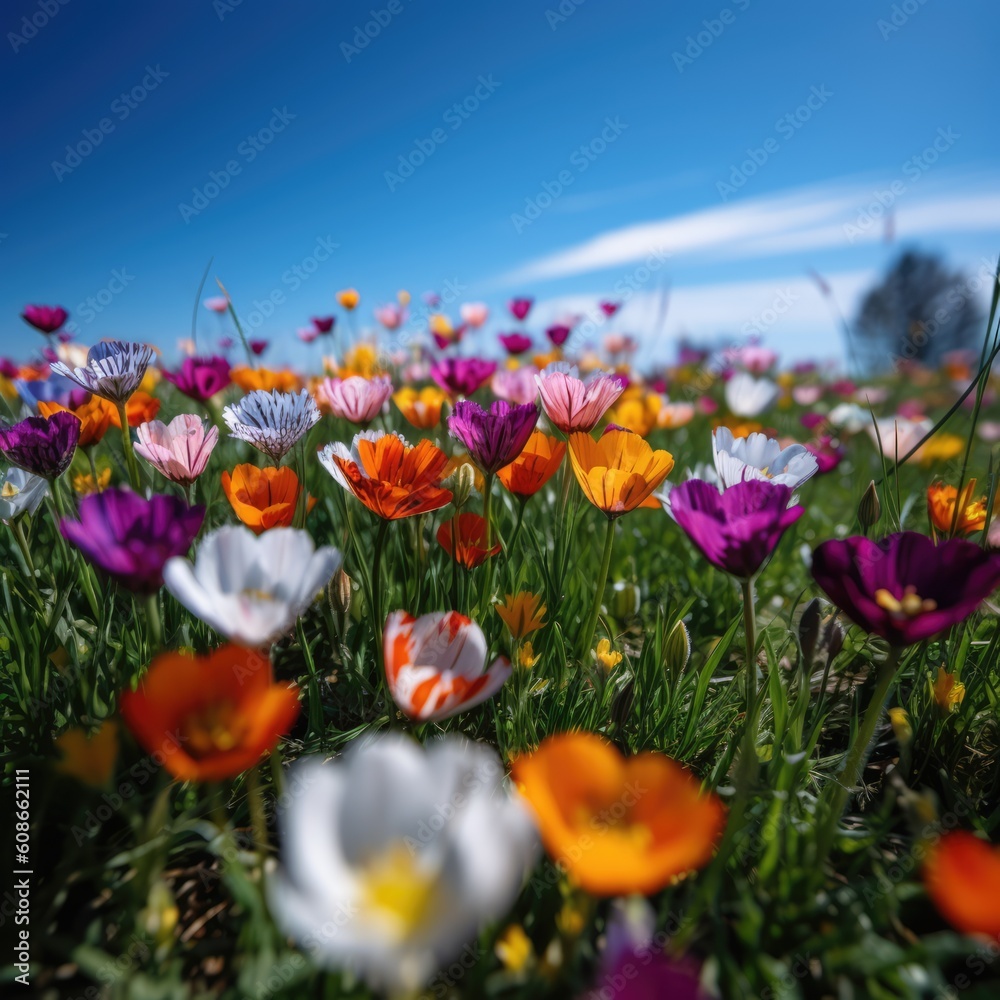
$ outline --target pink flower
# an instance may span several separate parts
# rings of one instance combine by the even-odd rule
[[[570,335],[571,331],[571,327],[563,323],[559,323],[551,326],[546,329],[546,335],[553,345],[560,348],[566,341]]]
[[[269,341],[262,339],[249,340],[248,345],[250,349],[255,356],[259,356],[263,354],[269,345]]]
[[[600,302],[599,307],[605,316],[609,318],[611,317],[619,310],[621,303],[614,302],[605,300],[605,301]]]
[[[529,365],[515,369],[500,369],[494,375],[491,382],[491,391],[499,398],[520,405],[534,402],[538,391],[533,377],[539,371],[533,366]]]
[[[518,297],[511,300],[508,305],[508,309],[517,320],[522,321],[526,318],[532,307],[534,300],[529,297]]]
[[[26,305],[21,315],[26,322],[37,330],[45,334],[52,334],[59,330],[67,321],[69,314],[64,308],[60,307],[33,305]]]
[[[320,331],[314,326],[300,328],[297,332],[298,338],[304,343],[311,343],[317,339],[320,335]]]
[[[475,330],[479,328],[487,321],[489,314],[489,308],[485,303],[477,302],[471,303],[463,303],[460,307],[460,315],[464,323]]]
[[[624,389],[620,378],[611,374],[600,372],[594,374],[585,382],[579,378],[577,368],[558,361],[534,377],[546,415],[552,424],[567,434],[578,431],[590,432],[596,426],[606,411],[618,398]]]
[[[206,425],[199,416],[192,414],[177,415],[168,425],[156,420],[141,424],[136,429],[138,439],[134,450],[168,480],[183,485],[191,485],[202,473],[218,440],[218,428],[214,426],[206,429]]]
[[[818,385],[803,385],[794,387],[792,391],[792,395],[795,402],[799,405],[808,407],[816,404],[822,396],[823,392],[822,386]]]
[[[511,355],[517,355],[525,352],[532,346],[532,342],[531,338],[518,332],[513,332],[506,334],[499,334],[498,338],[506,350]]]
[[[334,416],[342,418],[356,424],[368,424],[380,413],[393,391],[392,380],[387,376],[378,376],[369,380],[361,376],[351,376],[346,379],[332,378],[325,379],[322,385],[323,394]]]
[[[218,314],[224,314],[228,309],[228,301],[226,297],[222,296],[217,296],[205,299],[203,304],[208,309]]]
[[[388,330],[395,330],[401,325],[405,317],[405,310],[400,306],[393,304],[388,304],[375,308],[374,313],[376,320]]]

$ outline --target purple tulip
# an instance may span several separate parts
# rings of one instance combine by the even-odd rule
[[[449,357],[437,361],[431,366],[430,373],[435,382],[452,397],[469,396],[475,393],[496,371],[496,363],[477,358],[459,358]]]
[[[621,303],[606,300],[600,302],[599,307],[606,318],[611,318],[619,310]]]
[[[546,335],[554,346],[561,347],[566,341],[572,332],[570,326],[563,324],[554,324],[546,329]]]
[[[230,384],[230,363],[221,356],[185,358],[176,372],[163,371],[163,377],[176,386],[181,393],[200,402],[204,402],[225,388]]]
[[[335,323],[336,316],[328,316],[326,317],[313,317],[311,321],[319,334],[327,334],[332,331]]]
[[[513,405],[503,400],[495,401],[487,411],[471,400],[458,401],[448,419],[450,434],[462,442],[475,462],[485,474],[493,474],[514,460],[523,450],[537,422],[538,410],[534,403]]]
[[[60,524],[61,533],[81,551],[87,559],[129,590],[142,594],[154,594],[163,584],[162,570],[168,559],[186,554],[201,526],[206,510],[201,506],[189,507],[178,497],[155,494],[147,500],[138,494],[125,489],[114,488],[82,498],[79,505],[79,520],[63,519]]]
[[[753,576],[778,544],[785,530],[804,513],[802,506],[788,507],[793,492],[790,487],[759,480],[748,480],[736,483],[720,493],[717,487],[705,481],[692,479],[673,487],[669,494],[669,511],[694,544],[713,565],[739,578],[746,579]]]
[[[519,321],[523,321],[526,318],[532,307],[534,300],[529,297],[518,297],[511,300],[508,305],[509,312]]]
[[[1000,585],[1000,554],[987,552],[967,540],[951,539],[936,545],[930,538],[914,531],[891,534],[879,542],[858,536],[824,542],[813,551],[812,576],[837,607],[862,628],[900,647],[927,639],[964,620]]]
[[[247,342],[252,353],[256,356],[260,356],[265,352],[269,345],[269,341],[262,339],[254,339]]]
[[[79,438],[81,426],[80,419],[71,412],[59,411],[49,417],[30,417],[12,426],[0,429],[0,453],[10,464],[41,477],[52,480],[63,474],[71,463]]]
[[[21,315],[26,322],[37,330],[45,334],[52,334],[59,330],[67,321],[69,314],[64,308],[60,307],[33,305],[27,305]]]
[[[499,334],[498,338],[503,346],[510,355],[518,355],[526,351],[531,348],[532,342],[531,338],[523,334],[516,332],[506,334]]]

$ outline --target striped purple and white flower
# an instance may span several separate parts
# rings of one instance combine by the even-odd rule
[[[147,345],[131,342],[113,340],[98,343],[89,349],[84,366],[72,368],[60,361],[52,364],[51,370],[68,378],[84,389],[117,405],[124,405],[139,387],[154,354],[153,349]]]
[[[299,394],[260,390],[251,391],[236,403],[226,406],[223,411],[223,416],[233,436],[250,444],[277,464],[291,449],[320,420],[320,412],[314,400],[307,390],[303,389]]]

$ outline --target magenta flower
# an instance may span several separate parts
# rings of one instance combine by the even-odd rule
[[[345,379],[335,378],[327,378],[322,384],[322,393],[334,416],[342,418],[356,424],[368,425],[382,410],[393,391],[392,379],[385,375],[367,379],[361,376],[352,376]]]
[[[511,300],[508,304],[508,308],[510,312],[518,321],[522,321],[526,318],[532,307],[534,300],[530,297],[518,297]]]
[[[186,357],[177,371],[163,371],[164,378],[176,386],[181,393],[199,402],[204,402],[230,385],[230,366],[228,361],[219,355],[210,357]]]
[[[505,349],[510,355],[518,355],[526,351],[531,348],[532,342],[531,338],[523,334],[516,332],[506,334],[499,334],[498,338]]]
[[[475,462],[485,474],[493,474],[514,460],[523,450],[537,422],[538,412],[536,404],[513,405],[503,400],[495,401],[487,411],[471,400],[458,401],[448,419],[450,433],[464,445]]]
[[[218,428],[214,426],[207,429],[199,415],[182,414],[177,416],[168,424],[155,420],[141,424],[136,428],[137,440],[135,451],[168,480],[186,486],[191,484],[201,475],[218,440]]]
[[[888,640],[893,645],[906,646],[931,637],[967,618],[1000,584],[1000,554],[988,552],[963,539],[951,539],[936,545],[928,536],[908,531],[890,535],[878,542],[859,536],[824,542],[813,551],[812,576],[837,607],[863,629]]]
[[[335,316],[327,316],[325,317],[313,317],[311,321],[319,334],[330,334],[334,327],[336,318]]]
[[[835,439],[828,436],[821,436],[818,440],[806,443],[805,447],[817,459],[819,474],[828,473],[837,467],[844,458],[845,450]]]
[[[608,318],[612,317],[619,310],[621,303],[606,300],[600,302],[599,307],[604,315]]]
[[[10,380],[17,378],[20,370],[18,365],[8,358],[2,357],[0,360],[0,375]]]
[[[112,488],[83,498],[79,505],[79,520],[63,519],[60,524],[61,533],[78,548],[90,562],[128,589],[141,594],[154,594],[163,584],[162,570],[168,559],[186,554],[201,526],[206,510],[203,506],[188,507],[180,498],[155,494],[148,499],[126,489]]]
[[[747,579],[755,575],[777,545],[786,529],[802,515],[804,510],[800,505],[788,507],[793,492],[790,487],[761,480],[747,480],[736,483],[720,493],[715,485],[701,480],[693,479],[674,486],[670,491],[665,506],[694,544],[712,564],[738,578]]]
[[[256,356],[260,356],[265,352],[269,345],[269,341],[262,339],[256,339],[248,341],[248,345],[252,353]]]
[[[599,372],[589,378],[586,382],[580,379],[576,367],[562,362],[558,362],[549,366],[535,377],[544,410],[550,422],[565,433],[580,431],[589,432],[594,429],[610,406],[617,400],[624,388],[620,376]]]
[[[571,327],[565,324],[554,324],[546,329],[546,335],[552,344],[557,347],[561,347],[566,341],[572,332]]]
[[[56,306],[26,305],[21,315],[26,322],[40,332],[48,335],[56,332],[64,325],[68,318],[69,314],[64,308]]]
[[[438,385],[453,398],[473,395],[496,371],[497,363],[477,358],[452,358],[442,359],[433,363],[430,369],[431,376]]]
[[[10,464],[38,476],[51,480],[58,478],[69,467],[78,444],[81,426],[80,420],[75,414],[60,410],[49,417],[29,417],[10,427],[0,428],[0,454]]]

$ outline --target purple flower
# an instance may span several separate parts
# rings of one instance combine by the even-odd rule
[[[493,474],[514,460],[523,450],[537,422],[538,410],[534,403],[513,405],[503,400],[495,401],[487,411],[473,401],[458,401],[448,419],[450,434],[462,442],[476,463],[485,474]]]
[[[313,317],[311,321],[319,334],[327,334],[332,331],[335,323],[336,316],[327,316],[325,317]]]
[[[71,368],[63,362],[54,363],[51,367],[53,372],[69,378],[83,388],[118,405],[124,405],[140,385],[154,353],[153,349],[147,345],[116,340],[99,342],[89,349],[85,366]]]
[[[2,357],[0,360],[0,375],[10,380],[17,378],[20,370],[17,364],[8,358]]]
[[[81,426],[80,419],[70,412],[60,411],[49,417],[30,417],[6,428],[0,428],[0,453],[10,464],[41,477],[52,480],[63,474],[71,463],[79,438]]]
[[[554,346],[561,347],[566,341],[572,331],[570,326],[563,324],[555,324],[546,329],[546,335]]]
[[[604,315],[608,318],[611,318],[620,309],[621,303],[606,300],[600,302],[599,307]]]
[[[966,619],[1000,584],[1000,554],[987,552],[967,540],[952,539],[936,545],[928,536],[910,531],[892,534],[878,542],[859,536],[824,542],[813,552],[812,571],[814,579],[836,605],[860,627],[901,647],[930,637]]]
[[[473,395],[496,371],[496,363],[477,358],[457,358],[451,357],[436,361],[431,365],[430,372],[431,376],[438,385],[453,398]]]
[[[204,402],[225,388],[230,384],[230,363],[220,355],[210,357],[186,357],[178,370],[173,372],[164,370],[163,377],[176,386],[181,393],[200,402]]]
[[[531,338],[523,334],[516,332],[506,334],[499,334],[498,338],[503,346],[510,355],[517,355],[526,351],[532,346],[532,342]]]
[[[254,339],[247,342],[252,353],[256,356],[260,356],[265,352],[269,345],[269,341],[262,339]]]
[[[534,300],[529,297],[518,297],[511,300],[508,304],[508,308],[510,312],[517,320],[522,321],[526,318],[532,307]]]
[[[25,321],[39,331],[45,334],[53,334],[64,325],[68,318],[69,314],[64,308],[60,307],[33,305],[27,305],[21,315]]]
[[[206,510],[201,506],[189,507],[178,497],[155,494],[148,499],[128,490],[113,488],[85,497],[79,503],[79,520],[63,519],[60,524],[62,535],[79,548],[89,561],[130,590],[142,594],[155,593],[163,584],[162,568],[169,558],[186,554],[201,526]]]
[[[696,546],[713,565],[737,577],[745,579],[754,576],[779,542],[785,530],[804,513],[802,506],[788,506],[792,495],[791,487],[760,480],[748,480],[734,484],[721,493],[715,485],[694,478],[673,487],[669,492],[668,511]]]

